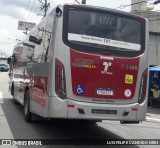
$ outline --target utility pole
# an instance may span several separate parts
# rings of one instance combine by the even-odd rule
[[[47,0],[45,0],[44,4],[42,1],[42,0],[37,0],[42,4],[40,8],[42,10],[44,10],[44,18],[47,14],[48,8],[50,7],[50,3],[47,3]]]
[[[160,3],[160,0],[156,0],[153,4],[155,4],[155,5]]]
[[[86,4],[86,0],[82,0],[82,4]]]

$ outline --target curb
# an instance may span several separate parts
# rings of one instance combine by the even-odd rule
[[[3,101],[3,95],[1,91],[0,94],[0,104],[1,104],[5,103]]]
[[[149,122],[160,123],[160,119],[152,118],[146,117],[146,121]]]

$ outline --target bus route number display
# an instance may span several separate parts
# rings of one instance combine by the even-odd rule
[[[114,25],[115,22],[113,18],[105,16],[100,16],[99,20],[100,22],[100,24],[110,26]]]

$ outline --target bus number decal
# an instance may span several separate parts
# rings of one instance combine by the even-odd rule
[[[137,71],[138,70],[138,66],[137,65],[133,65],[123,64],[121,65],[122,69],[133,70]]]

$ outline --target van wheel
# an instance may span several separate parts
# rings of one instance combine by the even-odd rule
[[[32,120],[32,113],[30,111],[30,95],[28,90],[27,90],[24,97],[24,117],[26,122],[31,122]]]

